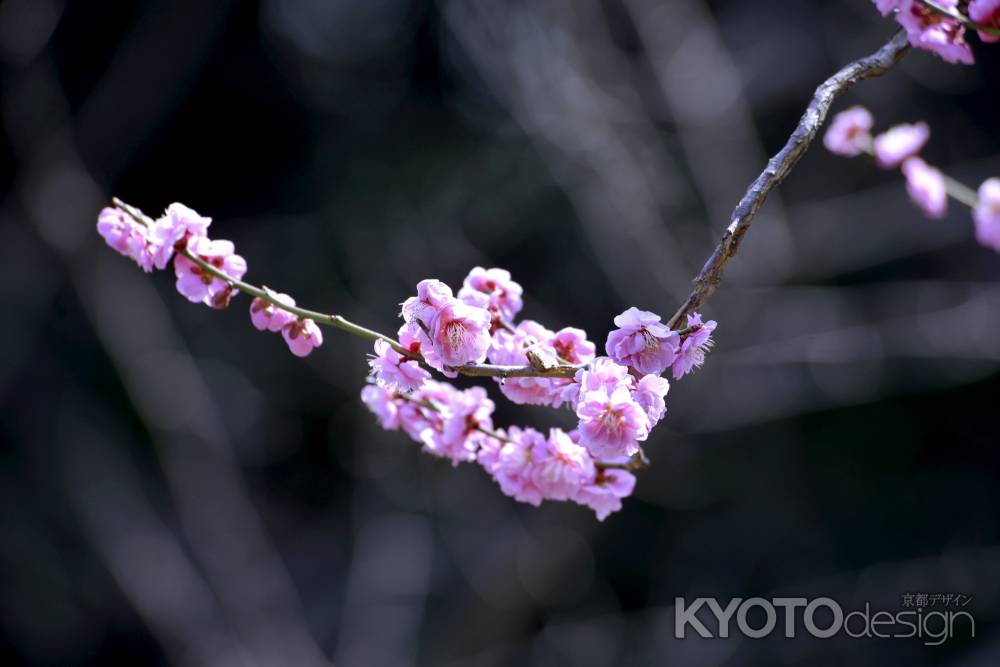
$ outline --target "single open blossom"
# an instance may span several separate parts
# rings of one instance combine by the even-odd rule
[[[609,394],[603,390],[590,392],[583,394],[577,407],[576,413],[579,418],[579,440],[597,459],[614,459],[631,455],[639,450],[638,442],[647,439],[650,426],[649,419],[640,405],[633,400],[627,388],[620,387]]]
[[[485,360],[491,340],[490,335],[491,316],[487,310],[470,306],[456,300],[445,305],[435,312],[429,324],[430,339],[442,363],[447,366],[459,366],[471,363],[479,363]]]
[[[319,326],[312,319],[298,319],[282,328],[282,335],[292,353],[300,357],[308,356],[314,348],[319,347],[323,341],[323,336]]]
[[[375,355],[369,362],[374,378],[378,384],[392,390],[404,392],[409,392],[419,388],[430,377],[430,373],[421,367],[417,361],[405,357],[398,352],[385,340],[379,339],[374,342]]]
[[[510,323],[523,306],[522,295],[523,291],[521,286],[512,280],[509,271],[497,268],[485,269],[481,267],[474,267],[464,281],[457,295],[459,299],[471,306],[487,308],[501,321]]]
[[[873,125],[873,116],[865,107],[855,106],[838,113],[833,119],[829,128],[825,134],[823,141],[826,148],[833,153],[844,156],[851,157],[861,154],[872,141],[870,132]]]
[[[574,495],[573,500],[594,510],[598,520],[602,521],[613,512],[620,510],[622,506],[621,499],[631,495],[634,489],[636,481],[635,476],[628,471],[617,469],[598,470],[593,480],[579,488]]]
[[[994,28],[1000,28],[1000,0],[972,0],[968,7],[968,14],[971,19],[979,25]],[[1000,37],[980,31],[977,33],[982,41],[991,43],[1000,41]]]
[[[254,327],[260,331],[278,332],[288,324],[296,319],[295,315],[259,297],[255,297],[251,303],[250,310],[251,321]],[[287,294],[273,292],[272,290],[264,288],[268,295],[274,299],[288,306],[295,307],[295,300]]]
[[[927,217],[934,218],[941,218],[945,215],[947,206],[947,197],[946,186],[943,174],[935,168],[931,167],[918,157],[908,158],[903,164],[902,171],[906,179],[906,188],[910,197],[922,210]]]
[[[938,13],[919,0],[902,0],[899,4],[899,10],[895,18],[906,32],[911,45],[935,53],[949,63],[973,64],[974,58],[970,47],[964,38],[965,28],[956,20]],[[958,0],[937,0],[938,4],[945,9],[956,11],[958,6]]]
[[[153,222],[149,230],[150,237],[155,247],[154,260],[156,268],[164,269],[173,255],[176,247],[185,247],[188,240],[193,237],[205,237],[212,218],[202,216],[192,209],[180,203],[172,203],[166,210],[163,216]]]
[[[115,207],[105,207],[100,213],[98,217],[97,229],[107,245],[122,255],[130,258],[146,272],[151,272],[154,266],[154,248],[148,234],[146,226],[137,222],[122,209]]]
[[[614,318],[614,323],[619,328],[610,332],[606,344],[607,355],[619,363],[633,367],[642,374],[660,374],[673,362],[679,342],[679,335],[660,322],[660,316],[648,311],[644,311],[632,307]]]
[[[372,413],[376,415],[382,427],[387,430],[396,430],[400,427],[399,405],[390,392],[384,388],[373,384],[368,384],[362,389],[361,396],[362,400]]]
[[[177,254],[174,259],[174,265],[178,291],[192,302],[201,302],[211,306],[213,295],[228,289],[228,283],[205,270],[182,254]],[[247,267],[245,260],[235,252],[232,242],[225,240],[211,240],[205,237],[195,237],[190,240],[187,249],[204,261],[232,278],[239,279],[246,273]]]
[[[977,240],[983,245],[1000,252],[1000,178],[993,178],[986,180],[978,189],[978,202],[973,211]]]
[[[704,362],[706,352],[710,349],[713,343],[711,336],[718,324],[713,320],[703,323],[699,313],[687,315],[688,329],[694,330],[685,335],[677,356],[672,365],[672,375],[676,381],[692,370],[701,366]]]
[[[649,419],[650,429],[663,418],[666,412],[665,397],[669,390],[670,385],[668,380],[658,375],[646,375],[638,381],[632,396],[633,400],[641,406]]]
[[[924,147],[930,136],[929,126],[923,122],[914,124],[900,124],[883,133],[876,136],[873,141],[873,147],[876,161],[878,165],[884,168],[896,168],[908,158],[916,155]]]

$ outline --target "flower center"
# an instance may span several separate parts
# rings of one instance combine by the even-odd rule
[[[466,333],[465,327],[459,322],[455,321],[447,325],[446,331],[446,335],[448,343],[452,348],[459,348],[464,344]]]
[[[659,349],[659,340],[646,329],[642,329],[641,333],[644,340],[644,351],[649,352],[654,352]]]

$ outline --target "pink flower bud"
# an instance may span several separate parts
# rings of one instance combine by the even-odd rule
[[[903,164],[902,171],[906,179],[906,185],[907,191],[912,200],[919,206],[927,217],[937,219],[945,216],[947,205],[947,197],[946,186],[942,172],[928,165],[918,157],[908,158]]]
[[[287,324],[282,330],[282,335],[292,353],[297,356],[302,357],[308,356],[314,348],[318,348],[323,343],[323,337],[319,326],[312,319],[300,319]]]
[[[978,202],[973,211],[977,240],[983,245],[1000,252],[1000,178],[993,178],[986,180],[978,189]]]
[[[900,124],[874,138],[873,147],[876,161],[879,166],[889,169],[897,167],[908,158],[916,155],[924,146],[930,137],[930,131],[927,123],[922,122],[914,124]]]
[[[872,141],[870,132],[873,125],[873,117],[868,110],[860,106],[855,106],[836,114],[823,138],[824,145],[830,152],[840,155],[850,157],[859,155]]]
[[[256,296],[252,302],[250,308],[251,323],[260,331],[270,331],[274,332],[281,331],[286,325],[295,320],[296,316],[289,312]],[[295,307],[295,300],[287,294],[277,293],[265,287],[265,292],[274,299],[288,306]]]

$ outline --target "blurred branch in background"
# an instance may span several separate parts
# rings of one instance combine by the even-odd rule
[[[657,304],[676,299],[678,286],[687,283],[688,261],[669,227],[663,224],[692,204],[684,194],[677,168],[660,147],[660,141],[628,83],[633,77],[627,62],[615,51],[597,3],[549,2],[494,3],[474,1],[443,3],[448,26],[474,61],[481,75],[533,141],[572,203],[601,270],[613,286],[620,302]],[[597,72],[586,67],[588,58],[601,64]]]
[[[93,252],[91,212],[106,199],[84,167],[73,140],[76,131],[50,61],[42,50],[30,67],[19,73],[16,91],[4,101],[5,119],[9,135],[19,139],[18,158],[30,168],[4,207],[20,207],[64,264],[93,326],[118,370],[134,406],[155,444],[183,529],[252,664],[320,665],[328,663],[305,627],[293,587],[282,562],[264,532],[249,496],[215,405],[196,364],[184,348],[158,295],[148,284],[131,280],[122,267]],[[123,567],[118,555],[130,542],[108,543],[116,535],[93,528],[93,508],[84,506],[97,552],[109,559],[109,568],[118,574],[125,592],[162,633],[206,631],[206,636],[179,637],[195,661],[220,656],[201,644],[215,644],[209,626],[172,627],[166,615],[153,607],[147,589],[135,583],[136,574]],[[186,21],[157,22],[155,32],[137,34],[145,47],[180,42],[179,30],[184,30],[188,54],[200,52]],[[145,546],[162,552],[145,555],[166,563],[179,561],[172,539],[147,540]],[[180,84],[198,62],[193,59],[187,66],[173,70],[174,81],[157,81],[161,95]],[[111,150],[116,141],[133,142],[136,136],[121,134],[108,137],[103,149]],[[121,95],[113,86],[97,88],[97,96]],[[158,572],[171,587],[181,585],[183,580]],[[153,121],[139,122],[138,108],[132,110],[138,128],[151,128]],[[164,105],[155,100],[146,108],[162,114]],[[25,111],[46,108],[44,119]],[[227,664],[239,657],[230,653],[218,664]],[[199,38],[210,43],[213,32],[205,31]],[[118,533],[119,540],[142,537]],[[185,572],[180,563],[173,573]],[[100,96],[91,103],[101,106]]]
[[[628,0],[622,4],[640,39],[659,92],[662,96],[708,219],[712,221],[726,220],[731,211],[731,203],[745,192],[747,182],[767,157],[755,128],[750,106],[739,71],[719,29],[703,0],[681,0],[665,3],[654,0]],[[765,219],[756,232],[758,252],[745,259],[739,279],[752,280],[755,285],[773,284],[787,273],[788,263],[794,255],[789,234],[787,217],[779,192],[771,195]],[[714,232],[703,228],[705,233],[698,247],[714,238]]]

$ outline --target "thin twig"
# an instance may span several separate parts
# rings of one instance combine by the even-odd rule
[[[207,262],[185,247],[180,252],[203,270],[225,282],[235,289],[265,301],[302,319],[309,319],[318,323],[334,327],[351,334],[371,341],[385,340],[399,353],[420,362],[426,363],[422,356],[404,347],[395,338],[354,323],[339,315],[324,313],[286,304],[275,298],[274,294],[262,288],[230,276],[220,269]],[[448,369],[463,375],[474,377],[493,377],[504,378],[521,377],[572,378],[584,365],[564,365],[542,368],[531,365],[518,366],[487,364],[469,364]],[[111,202],[139,223],[150,226],[154,221],[138,209],[115,197]]]
[[[737,251],[746,232],[770,192],[782,183],[815,138],[834,101],[858,81],[881,76],[894,66],[909,47],[905,32],[899,31],[875,53],[850,63],[820,85],[816,90],[804,114],[783,148],[769,160],[767,167],[750,186],[731,216],[731,221],[718,245],[693,282],[695,286],[685,302],[666,324],[673,329],[689,314],[699,309],[714,293],[721,281],[724,268]]]

